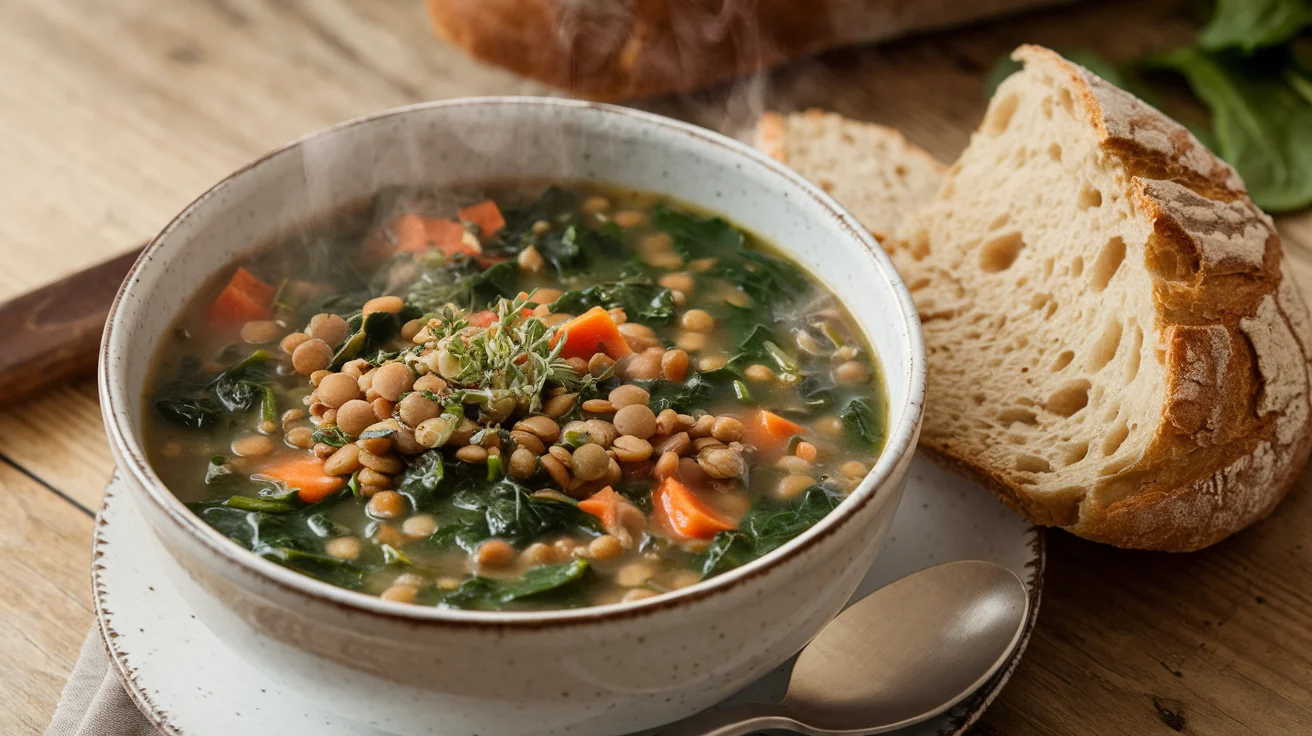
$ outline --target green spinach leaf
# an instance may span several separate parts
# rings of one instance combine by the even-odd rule
[[[401,476],[397,484],[397,491],[408,498],[416,510],[430,503],[435,497],[438,489],[445,477],[445,470],[442,453],[434,448],[411,459],[408,466]]]
[[[214,426],[225,414],[245,412],[259,404],[267,413],[272,390],[267,383],[267,365],[272,356],[264,350],[258,350],[207,381],[194,360],[183,361],[179,376],[156,395],[155,407],[160,416],[170,423],[198,429]]]
[[[1287,211],[1302,208],[1312,202],[1312,105],[1282,77],[1259,74],[1251,67],[1228,62],[1199,50],[1188,48],[1157,57],[1152,64],[1180,72],[1194,92],[1210,109],[1220,155],[1239,170],[1255,203],[1269,211]]]
[[[631,320],[651,324],[669,324],[673,319],[676,310],[671,290],[654,283],[649,276],[634,276],[611,282],[600,283],[586,288],[567,291],[551,305],[551,311],[580,314],[598,305],[604,309],[623,308]]]
[[[1199,43],[1202,48],[1212,51],[1236,47],[1249,54],[1261,48],[1281,44],[1291,39],[1312,21],[1312,9],[1305,0],[1217,0],[1213,16],[1200,32]]]
[[[879,415],[869,399],[861,397],[851,399],[839,415],[843,423],[845,436],[852,448],[866,452],[878,451],[882,447],[885,437],[884,429],[879,420]]]
[[[399,332],[401,324],[398,314],[377,310],[362,318],[358,325],[352,324],[355,330],[344,342],[333,357],[330,368],[335,371],[351,360],[380,351]]]
[[[652,221],[655,227],[667,233],[673,238],[676,249],[686,258],[733,256],[745,248],[746,242],[745,236],[724,219],[716,216],[699,217],[658,204],[651,212]]]
[[[817,484],[806,490],[801,497],[785,505],[763,498],[741,520],[738,529],[717,534],[707,551],[698,557],[697,566],[704,576],[711,576],[739,566],[775,550],[808,529],[837,507],[842,497]]]
[[[326,444],[338,448],[342,447],[350,442],[351,438],[338,425],[321,425],[312,433],[311,438],[313,442]]]
[[[649,407],[657,414],[668,408],[685,414],[704,406],[716,390],[716,386],[701,373],[695,373],[682,383],[661,380],[643,381],[633,381],[649,392]]]
[[[465,581],[456,589],[439,597],[437,602],[440,607],[480,610],[498,610],[512,602],[551,593],[561,593],[563,589],[581,580],[590,568],[585,560],[576,560],[567,564],[538,566],[529,569],[517,580],[504,580],[478,576]]]

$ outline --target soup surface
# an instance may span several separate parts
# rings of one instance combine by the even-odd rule
[[[876,360],[838,301],[796,265],[724,220],[651,195],[588,185],[470,193],[393,191],[236,263],[187,309],[159,351],[146,424],[152,463],[165,483],[212,527],[256,554],[335,585],[402,602],[470,609],[545,609],[637,600],[696,583],[776,549],[827,515],[866,475],[883,444],[886,411]]]

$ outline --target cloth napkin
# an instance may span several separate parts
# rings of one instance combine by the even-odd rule
[[[111,664],[98,628],[94,626],[82,646],[78,659],[58,702],[56,711],[44,736],[158,736],[158,732],[138,709],[125,690]]]

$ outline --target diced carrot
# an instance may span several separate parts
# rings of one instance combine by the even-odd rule
[[[498,321],[498,315],[494,312],[485,310],[480,312],[473,313],[469,315],[468,320],[471,326],[485,328]]]
[[[609,529],[614,527],[618,518],[619,504],[627,502],[624,498],[609,485],[588,498],[579,502],[578,508],[583,511],[598,518],[601,522],[603,527]]]
[[[414,214],[406,214],[399,218],[392,227],[398,250],[405,252],[421,252],[428,246],[428,234],[424,219]]]
[[[568,359],[574,357],[589,359],[597,352],[603,352],[611,358],[617,360],[633,352],[618,329],[617,325],[606,310],[598,306],[564,323],[555,335],[564,335],[565,345],[561,354]]]
[[[281,481],[291,488],[297,489],[299,498],[308,503],[318,502],[344,487],[347,480],[343,477],[330,475],[324,472],[324,461],[306,453],[277,458],[259,470],[259,474],[271,477]]]
[[[491,237],[501,230],[506,224],[504,217],[496,204],[491,200],[487,200],[468,207],[457,210],[460,221],[471,222],[479,226],[481,237]]]
[[[243,268],[239,267],[223,290],[210,306],[207,314],[211,322],[226,326],[239,325],[249,321],[267,319],[271,316],[271,306],[276,289],[262,281]]]
[[[718,532],[735,529],[737,524],[710,507],[699,498],[696,493],[677,478],[667,477],[652,493],[653,508],[652,517],[656,525],[678,541],[712,539]]]
[[[812,463],[816,462],[818,455],[818,450],[814,444],[804,441],[798,443],[795,452],[796,456]]]
[[[764,452],[777,452],[785,448],[788,441],[792,436],[810,434],[808,429],[768,410],[759,410],[748,420],[746,436],[749,442]]]
[[[398,251],[420,253],[430,247],[434,247],[449,255],[459,254],[474,257],[481,255],[481,250],[464,241],[465,230],[462,224],[454,220],[442,218],[426,218],[411,214],[400,216],[392,227]]]

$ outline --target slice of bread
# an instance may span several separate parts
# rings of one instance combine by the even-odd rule
[[[1239,177],[1180,126],[1150,107],[1045,48],[1026,46],[1014,54],[1026,67],[1002,84],[965,153],[948,171],[932,200],[905,216],[888,246],[920,309],[928,353],[929,379],[922,447],[986,484],[1019,512],[1038,523],[1064,527],[1082,537],[1126,547],[1186,552],[1210,545],[1267,514],[1277,505],[1307,461],[1312,435],[1308,361],[1312,340],[1307,309],[1283,262],[1281,245],[1271,220],[1249,201]],[[842,180],[834,194],[860,188],[857,174],[844,179],[825,166],[810,172],[807,158],[784,156],[805,175]],[[866,225],[879,231],[892,223],[881,214]],[[857,172],[882,165],[868,162],[844,170]],[[853,148],[850,160],[868,155]]]
[[[881,241],[891,236],[901,219],[913,207],[928,202],[937,191],[946,167],[921,149],[910,143],[897,130],[873,124],[853,121],[836,114],[815,110],[784,116],[770,112],[762,116],[757,131],[757,147],[811,179],[840,202]]]

